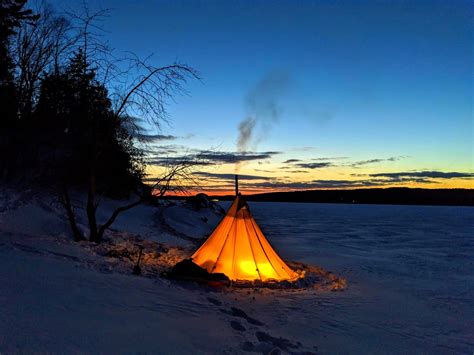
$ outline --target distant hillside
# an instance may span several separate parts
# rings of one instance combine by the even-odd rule
[[[423,205],[449,205],[474,206],[474,189],[432,189],[410,188],[368,188],[366,189],[336,190],[313,190],[286,192],[267,193],[251,195],[246,195],[247,201],[288,202],[338,203],[377,204]],[[223,196],[218,199],[232,199],[234,196]]]

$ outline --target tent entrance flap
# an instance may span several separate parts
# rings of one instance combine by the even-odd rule
[[[263,234],[251,214],[247,204],[241,196],[237,195],[225,216],[202,246],[192,255],[193,262],[206,269],[211,273],[223,273],[234,281],[239,280],[254,281],[252,280],[271,281],[296,280],[300,275],[292,270],[277,254]]]

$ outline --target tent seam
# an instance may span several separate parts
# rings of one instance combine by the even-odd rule
[[[249,239],[249,243],[252,254],[256,268],[258,274],[261,282],[262,280],[263,282],[257,263],[255,256],[255,254],[253,250],[252,243],[250,239],[251,238],[247,238]],[[248,224],[244,222],[245,227],[248,235],[250,235],[247,225]]]
[[[252,226],[254,230],[260,245],[261,246],[264,253],[267,259],[271,265],[272,267],[278,275],[279,277],[283,277],[281,275],[275,267],[270,259],[267,254],[264,247],[261,242],[257,231],[256,230],[254,225],[253,224],[253,220],[251,220]]]

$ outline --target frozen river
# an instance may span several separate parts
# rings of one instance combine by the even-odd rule
[[[301,298],[295,310],[296,315],[287,326],[289,333],[304,333],[314,341],[322,352],[337,353],[474,353],[474,208],[466,207],[322,204],[284,203],[266,203],[250,202],[251,211],[267,237],[284,258],[322,266],[346,278],[349,285],[348,291]]]

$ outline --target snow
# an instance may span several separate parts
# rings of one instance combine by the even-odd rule
[[[197,239],[203,238],[203,236],[208,236],[213,230],[223,216],[214,212],[215,211],[208,209],[197,212],[191,209],[184,209],[180,206],[171,206],[165,210],[163,214],[163,218],[172,230],[181,232],[192,238]]]
[[[474,349],[474,274],[473,208],[458,207],[380,206],[261,203],[250,203],[251,211],[276,250],[287,259],[321,266],[347,278],[349,287],[341,292],[310,289],[279,290],[269,289],[212,289],[189,283],[172,282],[159,276],[167,266],[191,253],[213,229],[221,217],[214,209],[196,210],[185,204],[142,205],[121,214],[101,245],[73,242],[63,209],[52,191],[19,190],[12,188],[1,188],[0,196],[0,353],[137,353],[218,353],[235,354],[268,353],[276,349],[285,354],[320,353],[391,353],[431,353],[446,354],[471,353]],[[99,221],[105,221],[114,208],[128,202],[104,199],[99,207]],[[142,276],[131,275],[131,268],[136,258],[136,242],[144,246]],[[81,229],[86,230],[81,192],[72,193]]]
[[[114,273],[108,269],[99,267],[87,254],[79,252],[76,246],[64,244],[59,246],[51,240],[36,241],[23,239],[21,244],[16,244],[7,238],[8,246],[3,245],[0,255],[4,272],[0,275],[0,301],[2,305],[2,316],[0,322],[1,343],[2,352],[9,353],[53,352],[58,353],[87,352],[109,353],[138,352],[181,352],[192,353],[195,348],[204,352],[214,350],[214,345],[222,337],[232,337],[231,329],[222,329],[220,315],[216,312],[211,312],[212,304],[207,301],[204,293],[170,286],[167,282]]]
[[[251,207],[253,214],[278,251],[290,259],[323,266],[348,280],[349,288],[343,293],[319,294],[317,298],[300,296],[297,305],[308,312],[297,313],[288,329],[295,335],[301,331],[311,335],[322,353],[430,353],[445,354],[472,353],[474,345],[474,209],[470,207],[347,205],[332,204],[253,203]]]

